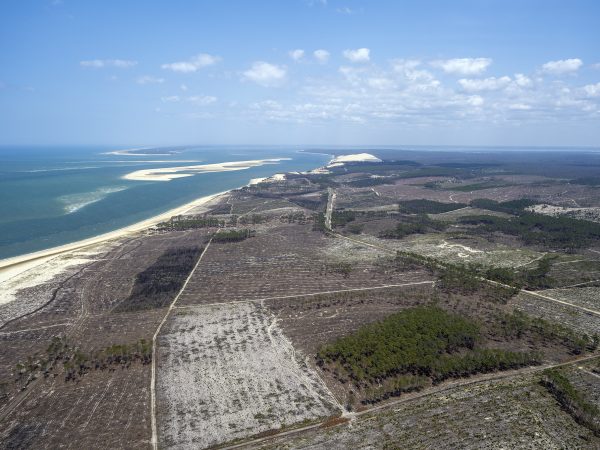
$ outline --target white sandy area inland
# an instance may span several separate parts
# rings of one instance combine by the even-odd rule
[[[269,430],[274,430],[341,412],[336,405],[336,401],[313,369],[302,360],[268,308],[258,303],[239,303],[199,306],[178,310],[170,319],[163,333],[159,337],[157,361],[157,398],[160,447],[176,449],[207,448]]]
[[[203,197],[145,220],[120,229],[97,236],[72,243],[36,252],[0,260],[0,292],[7,293],[0,296],[0,304],[13,301],[18,290],[29,287],[49,281],[56,276],[74,265],[82,264],[90,261],[80,259],[81,255],[81,250],[85,248],[90,250],[94,253],[101,251],[97,249],[97,245],[112,240],[116,240],[141,231],[168,219],[173,216],[184,214],[196,208],[207,205],[230,191],[225,191]]]
[[[353,162],[381,162],[382,160],[371,154],[367,153],[360,153],[358,154],[353,154],[337,156],[330,162],[329,166],[334,165],[340,165],[340,163]]]
[[[169,181],[179,178],[192,176],[201,173],[206,173],[230,171],[245,170],[254,167],[270,164],[276,164],[283,160],[288,160],[292,158],[275,158],[268,159],[241,161],[235,161],[219,163],[198,165],[182,166],[162,168],[146,169],[138,170],[125,175],[122,179],[141,181]]]

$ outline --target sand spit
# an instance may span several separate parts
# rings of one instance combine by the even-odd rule
[[[291,158],[276,158],[270,159],[226,162],[211,164],[170,167],[164,168],[144,169],[135,171],[125,175],[122,179],[141,181],[169,181],[179,178],[192,176],[201,173],[206,173],[230,171],[245,170],[250,168],[268,164],[276,164],[283,160],[288,160]]]

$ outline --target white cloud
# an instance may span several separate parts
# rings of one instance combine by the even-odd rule
[[[368,79],[367,82],[369,86],[375,89],[383,90],[392,89],[396,86],[395,85],[394,81],[388,78],[382,77],[374,77]]]
[[[493,77],[482,79],[462,79],[458,80],[459,83],[465,91],[473,92],[484,91],[493,91],[502,89],[509,85],[511,78],[507,76],[504,76],[499,78]]]
[[[403,72],[413,70],[421,64],[421,60],[411,59],[397,59],[391,61],[392,67],[396,72]]]
[[[477,95],[475,95],[467,98],[466,100],[469,105],[477,107],[481,106],[484,104],[484,100],[481,96]]]
[[[294,49],[296,50],[292,50],[288,53],[290,57],[291,58],[295,61],[299,61],[300,60],[304,57],[305,53],[305,51],[301,49]]]
[[[186,90],[187,92],[188,88],[186,84],[181,84],[180,87],[181,90],[185,92]]]
[[[336,11],[337,13],[347,15],[352,15],[356,13],[357,11],[357,10],[349,8],[350,7],[340,7],[342,8],[337,8]]]
[[[532,80],[528,77],[523,74],[519,73],[518,73],[516,74],[515,75],[515,83],[520,87],[527,87],[531,85],[532,84]]]
[[[207,96],[199,95],[197,96],[191,96],[186,99],[188,101],[196,104],[201,106],[205,106],[216,102],[217,98],[213,96]]]
[[[148,84],[159,84],[164,83],[165,79],[146,75],[147,76],[142,76],[138,78],[137,78],[136,82],[143,85]]]
[[[178,102],[181,100],[179,96],[175,95],[171,96],[169,96],[161,97],[161,101],[165,103],[174,102]]]
[[[441,69],[445,72],[450,74],[467,75],[478,75],[484,72],[492,63],[492,58],[456,58],[454,59],[432,61],[430,65]]]
[[[88,68],[104,68],[108,67],[121,68],[129,68],[137,65],[137,61],[130,60],[112,59],[100,60],[102,59],[96,59],[94,60],[88,60],[80,61],[80,66]]]
[[[509,104],[508,108],[511,110],[514,110],[519,111],[519,110],[523,111],[530,110],[531,108],[531,106],[527,104],[521,103],[512,103],[514,104]]]
[[[576,72],[583,64],[582,60],[577,58],[571,59],[550,61],[542,65],[542,71],[546,73],[555,75],[559,75]]]
[[[182,73],[192,73],[202,68],[213,65],[220,61],[220,57],[207,54],[203,53],[195,56],[186,61],[174,62],[175,63],[162,64],[160,68],[164,69]]]
[[[275,86],[280,84],[285,80],[286,74],[286,69],[285,67],[261,61],[258,61],[253,63],[252,67],[244,72],[243,73],[244,78],[263,86]]]
[[[600,97],[600,81],[599,83],[586,85],[583,88],[584,93],[589,97]]]
[[[322,49],[318,49],[313,52],[313,54],[316,60],[321,63],[325,63],[329,60],[330,56],[330,53],[326,50]]]
[[[370,49],[366,48],[353,49],[355,50],[348,49],[343,51],[343,56],[350,61],[354,63],[362,63],[370,61]]]

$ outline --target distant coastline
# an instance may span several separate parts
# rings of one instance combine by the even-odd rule
[[[214,200],[233,191],[270,178],[280,180],[285,178],[284,174],[279,173],[268,177],[257,179],[252,179],[247,183],[234,188],[211,194],[202,196],[182,205],[148,218],[118,229],[69,243],[37,251],[0,259],[0,283],[25,271],[33,268],[51,259],[66,253],[94,246],[109,241],[118,239],[147,229],[174,216],[184,214],[196,208],[207,205]],[[275,164],[279,161],[291,159],[289,158],[272,158],[260,160],[226,162],[197,167],[216,166],[205,170],[201,170],[197,173],[242,170],[266,164]],[[136,172],[145,172],[128,178],[130,180],[154,180],[153,176],[157,177],[162,175],[154,175],[144,173],[165,170],[176,172],[180,170],[188,170],[187,166],[170,168],[141,170]],[[178,174],[170,173],[161,176],[176,178]],[[182,174],[189,177],[194,174]]]

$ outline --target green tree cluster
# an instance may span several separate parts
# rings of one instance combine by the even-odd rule
[[[587,401],[581,392],[577,390],[565,375],[556,369],[548,369],[543,372],[541,383],[555,398],[564,410],[570,414],[575,420],[575,421],[591,430],[596,436],[600,436],[600,408],[596,405]]]

